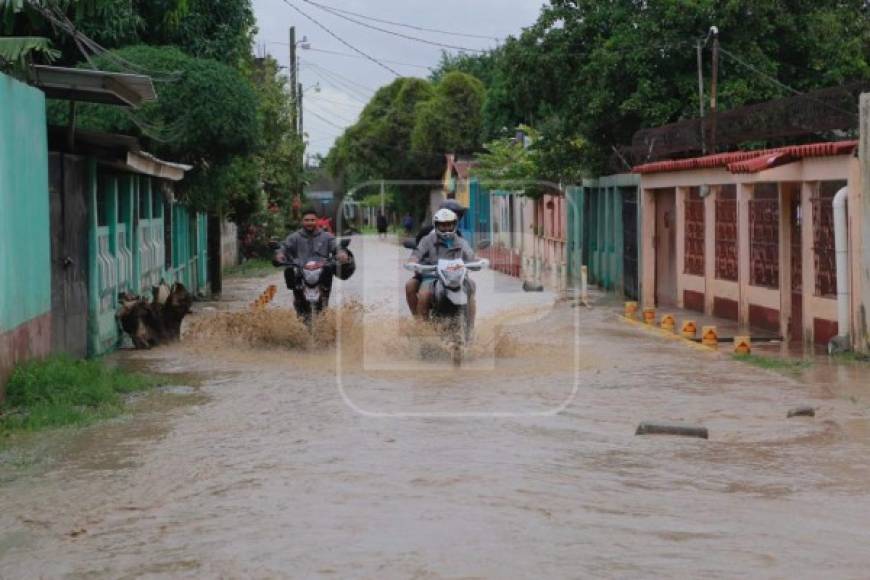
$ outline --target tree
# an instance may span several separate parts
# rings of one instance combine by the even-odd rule
[[[480,80],[468,74],[456,70],[446,74],[436,86],[434,97],[418,105],[411,141],[412,151],[422,154],[434,154],[447,152],[460,153],[470,153],[476,151],[481,146],[482,109],[485,89]]]
[[[170,159],[194,165],[194,169],[181,184],[192,204],[199,208],[225,209],[227,200],[234,194],[230,184],[242,182],[253,183],[242,162],[233,159],[253,153],[258,143],[257,96],[250,84],[237,70],[213,60],[193,58],[173,47],[134,46],[119,50],[97,58],[94,63],[102,70],[119,70],[113,55],[139,66],[158,71],[175,71],[181,74],[178,78],[158,84],[159,99],[132,113],[124,109],[103,105],[82,105],[77,122],[83,128],[133,135],[142,137],[150,151]],[[65,108],[51,107],[51,118],[56,122],[66,120],[61,118]]]
[[[542,152],[542,166],[551,180],[606,171],[615,146],[628,144],[636,131],[698,116],[695,40],[704,38],[711,25],[718,25],[723,52],[719,70],[719,107],[724,110],[791,94],[784,84],[802,92],[870,77],[870,5],[864,0],[696,0],[688,3],[683,0],[552,0],[533,25],[486,57],[459,57],[442,62],[444,70],[468,70],[486,81],[483,127],[485,141],[503,136],[505,129],[524,123],[537,127],[548,152]],[[705,78],[710,79],[710,46],[704,50]]]

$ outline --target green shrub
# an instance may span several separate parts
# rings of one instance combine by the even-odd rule
[[[0,433],[7,434],[13,431],[32,431],[44,428],[87,423],[95,419],[115,415],[121,411],[123,404],[122,395],[147,389],[162,384],[158,377],[108,367],[99,360],[77,360],[64,356],[60,356],[38,361],[30,361],[15,368],[6,389],[6,396],[0,417]]]

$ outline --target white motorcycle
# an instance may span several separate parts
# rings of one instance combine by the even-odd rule
[[[489,261],[485,259],[467,263],[460,259],[440,259],[436,265],[424,265],[413,263],[405,263],[405,268],[425,276],[435,273],[436,279],[433,289],[432,303],[429,312],[429,320],[443,325],[448,335],[452,359],[455,366],[460,366],[465,345],[470,341],[473,329],[468,317],[468,303],[469,299],[467,281],[469,271],[478,271],[489,266]]]

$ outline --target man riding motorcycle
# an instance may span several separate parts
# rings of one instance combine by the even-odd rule
[[[456,259],[460,258],[466,262],[473,262],[477,260],[474,252],[470,245],[461,237],[457,234],[458,216],[452,210],[444,208],[437,211],[433,218],[434,229],[430,233],[423,237],[412,253],[409,264],[434,265],[441,259]],[[419,292],[415,295],[416,301],[414,313],[420,320],[427,320],[432,304],[433,289],[436,279],[435,275],[425,275],[419,285]],[[468,294],[468,319],[469,327],[473,327],[476,312],[475,285],[470,279],[466,279]]]
[[[415,273],[406,283],[405,287],[407,304],[412,315],[417,315],[418,301],[418,295],[423,277],[419,274]],[[448,209],[454,212],[458,223],[462,218],[467,209],[453,199],[447,199],[440,204],[439,209]],[[419,245],[423,238],[429,234],[435,229],[434,223],[424,226],[418,233],[415,240],[415,247]],[[457,226],[456,231],[457,236],[462,237]]]
[[[292,233],[279,246],[275,253],[272,263],[277,267],[288,266],[284,272],[286,287],[294,292],[294,306],[298,313],[304,310],[306,303],[302,285],[302,268],[311,261],[325,263],[321,283],[324,294],[324,304],[328,304],[334,275],[344,280],[350,277],[355,269],[355,265],[352,254],[348,250],[339,247],[333,234],[323,230],[318,226],[319,216],[314,209],[308,208],[302,211],[302,227],[297,231]],[[330,265],[334,256],[337,268]]]

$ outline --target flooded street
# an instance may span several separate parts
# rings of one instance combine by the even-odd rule
[[[518,280],[487,271],[476,275],[480,305],[477,340],[462,370],[437,357],[423,357],[404,304],[402,260],[407,252],[393,244],[355,237],[352,245],[361,266],[352,280],[335,284],[336,340],[308,341],[296,349],[208,331],[210,318],[243,308],[280,276],[228,281],[223,302],[199,307],[183,344],[120,356],[161,372],[185,372],[201,378],[196,386],[147,396],[131,416],[71,433],[47,435],[38,460],[3,465],[0,483],[0,578],[130,578],[134,577],[247,578],[341,578],[812,577],[866,578],[870,562],[870,382],[843,390],[734,362],[728,355],[653,335],[619,320],[617,305],[601,297],[591,310],[556,301],[552,293],[523,293]],[[710,440],[633,436],[642,420],[684,421],[709,427]],[[283,320],[278,310],[291,308],[291,294],[282,287],[263,322]],[[788,408],[815,405],[816,418],[785,419]]]

